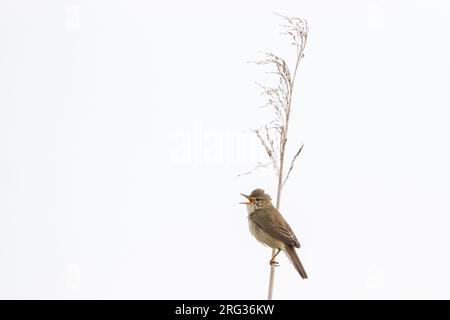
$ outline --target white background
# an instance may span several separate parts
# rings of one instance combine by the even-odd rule
[[[449,218],[450,168],[449,136],[450,4],[444,1],[90,1],[0,1],[0,298],[235,298],[264,299],[267,292],[270,251],[251,237],[240,195],[260,186],[274,196],[275,181],[268,171],[236,178],[265,157],[250,130],[259,126],[270,116],[254,81],[266,82],[270,77],[259,67],[245,62],[259,58],[262,51],[272,51],[291,60],[293,49],[280,34],[280,19],[271,12],[306,18],[311,26],[306,55],[299,71],[289,143],[291,154],[302,140],[306,146],[284,193],[281,210],[303,244],[299,254],[311,279],[303,282],[284,256],[279,258],[274,295],[277,299],[344,298],[450,298]]]

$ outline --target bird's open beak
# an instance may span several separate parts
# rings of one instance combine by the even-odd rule
[[[249,196],[244,194],[240,194],[243,196],[247,198],[248,200],[248,202],[240,202],[240,204],[249,204],[253,203],[253,201],[252,197]]]

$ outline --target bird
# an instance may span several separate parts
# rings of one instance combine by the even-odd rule
[[[278,210],[273,206],[270,195],[266,194],[263,189],[258,188],[252,191],[250,195],[242,194],[249,202],[239,202],[246,205],[248,213],[249,228],[252,235],[260,242],[265,245],[277,250],[269,262],[272,267],[280,265],[275,260],[276,256],[282,251],[284,252],[294,266],[297,271],[303,279],[307,279],[308,277],[304,268],[296,252],[295,248],[300,248],[300,244],[296,236],[289,225]]]

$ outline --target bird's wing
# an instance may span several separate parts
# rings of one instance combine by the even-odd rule
[[[274,208],[273,214],[265,212],[258,212],[258,210],[253,213],[251,218],[252,218],[255,224],[259,226],[259,228],[265,232],[269,235],[293,247],[300,248],[300,244],[297,238],[292,230],[281,214]]]

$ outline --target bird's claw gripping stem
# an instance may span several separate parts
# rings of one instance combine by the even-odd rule
[[[272,266],[278,267],[279,265],[280,264],[276,261],[272,261],[272,260],[269,262],[271,267]]]

